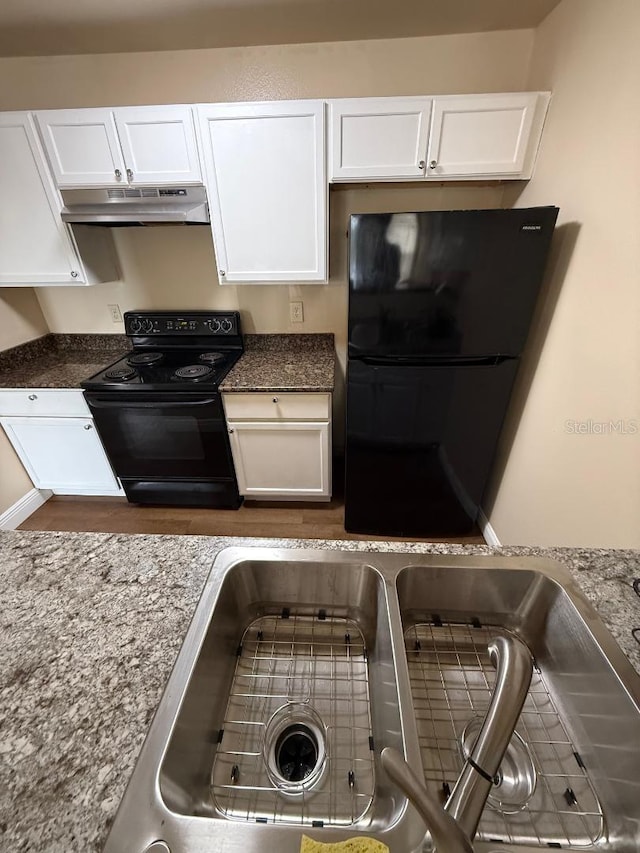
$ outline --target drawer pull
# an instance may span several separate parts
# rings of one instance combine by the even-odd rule
[[[30,394],[29,396],[28,394],[28,399],[31,401],[37,400],[37,395],[35,394]]]
[[[279,398],[277,397],[273,397],[273,402],[274,404],[279,402]]]
[[[92,429],[92,425],[91,424],[88,424],[84,425],[84,427],[85,430],[90,430]]]

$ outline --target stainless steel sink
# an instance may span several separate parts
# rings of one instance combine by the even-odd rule
[[[400,822],[403,804],[375,768],[375,743],[393,742],[402,749],[400,703],[395,681],[386,588],[383,576],[369,565],[317,561],[315,557],[305,561],[249,559],[238,561],[226,572],[160,768],[159,794],[164,806],[180,816],[215,819],[223,815],[255,831],[257,823],[308,826],[359,826],[375,832]],[[293,756],[300,739],[308,754],[302,756],[308,774],[277,768]],[[290,754],[286,742],[277,743],[289,731]]]
[[[486,707],[494,676],[486,654],[487,637],[512,631],[527,643],[537,662],[534,680],[517,730],[484,813],[474,847],[479,851],[523,851],[553,847],[629,852],[640,849],[640,679],[561,566],[540,560],[273,549],[226,549],[216,559],[108,839],[104,853],[137,853],[150,849],[194,853],[216,850],[298,853],[302,833],[330,842],[364,833],[384,841],[394,853],[411,853],[431,846],[422,820],[383,771],[379,756],[385,746],[395,747],[442,801],[456,780],[465,747]]]
[[[485,716],[495,675],[487,653],[487,641],[496,634],[514,632],[528,645],[536,664],[528,696],[503,766],[486,806],[476,839],[492,846],[499,842],[522,847],[637,851],[640,847],[640,717],[638,711],[638,680],[600,625],[597,617],[554,564],[544,563],[534,570],[487,567],[487,563],[451,570],[447,567],[416,565],[402,570],[396,580],[421,758],[426,785],[436,795],[453,786],[463,765],[464,742],[473,743],[470,733]],[[625,672],[629,677],[629,692],[620,678]]]

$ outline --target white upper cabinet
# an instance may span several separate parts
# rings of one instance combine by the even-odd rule
[[[128,107],[115,110],[115,119],[127,169],[127,177],[131,184],[201,183],[201,175],[192,109],[184,106],[162,106],[158,107]]]
[[[548,103],[548,96],[536,93],[517,93],[463,96],[434,97],[428,153],[427,178],[455,178],[497,176],[526,178],[530,176]]]
[[[73,109],[37,112],[36,116],[44,144],[57,185],[62,188],[90,186],[112,186],[126,183],[126,169],[117,134],[114,115],[111,109]]]
[[[45,147],[57,184],[61,188],[118,186],[123,185],[187,184],[200,183],[201,177],[192,111],[189,106],[161,106],[127,107],[112,109],[81,109],[41,111],[36,114]]]
[[[330,128],[329,153],[329,173],[331,181],[418,179],[424,177],[431,104],[431,99],[422,97],[402,98],[366,98],[333,100],[329,102]]]
[[[0,113],[0,286],[58,285],[75,285],[88,283],[88,272],[80,259],[76,243],[68,227],[60,218],[62,203],[57,189],[52,181],[31,115],[23,112]]]
[[[324,103],[320,101],[285,101],[269,103],[218,105],[202,105],[198,108],[200,138],[220,283],[249,282],[325,282],[327,277],[327,188],[325,162]]]
[[[329,102],[329,177],[333,182],[486,179],[525,179],[531,176],[550,96],[546,93],[525,93],[395,98],[367,98],[334,100]]]

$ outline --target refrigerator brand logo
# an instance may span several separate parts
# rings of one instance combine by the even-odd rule
[[[523,231],[541,231],[542,229],[542,225],[540,224],[523,224],[520,230]]]

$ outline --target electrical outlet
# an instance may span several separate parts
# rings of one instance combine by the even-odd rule
[[[301,323],[304,321],[303,308],[303,301],[296,301],[294,302],[290,302],[290,321],[293,323]]]
[[[122,316],[120,308],[118,304],[109,304],[108,307],[113,324],[114,323],[122,323]]]

